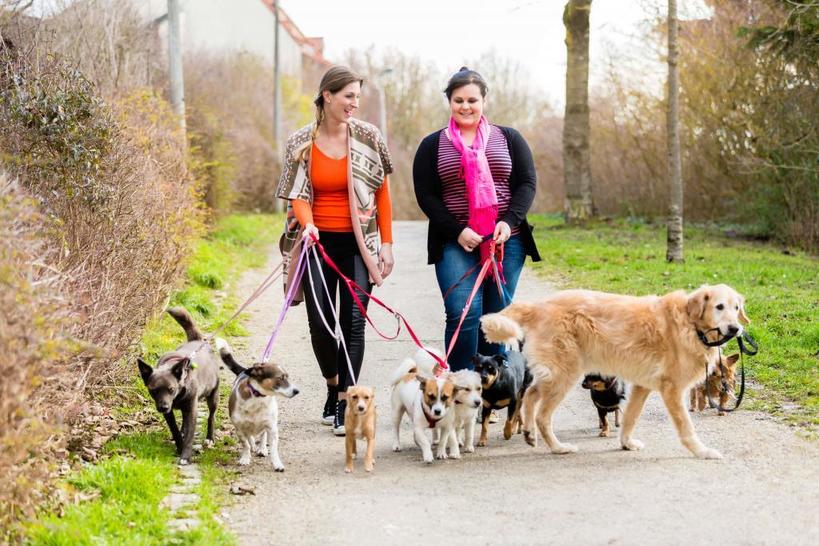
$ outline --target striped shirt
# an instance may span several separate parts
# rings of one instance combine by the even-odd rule
[[[458,222],[464,225],[468,223],[469,213],[465,182],[461,168],[461,155],[453,145],[447,136],[446,129],[443,129],[439,138],[438,155],[438,171],[442,184],[442,194],[444,205],[455,217]],[[508,149],[506,137],[498,127],[492,125],[486,150],[486,155],[494,182],[498,201],[498,219],[507,212],[511,198],[509,179],[512,169],[512,162]],[[519,232],[519,226],[511,226],[513,235]]]

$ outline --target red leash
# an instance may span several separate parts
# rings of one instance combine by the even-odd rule
[[[390,340],[396,339],[400,332],[401,328],[401,322],[403,322],[412,340],[419,348],[423,349],[437,362],[439,371],[445,370],[449,368],[445,360],[443,360],[437,355],[424,347],[404,316],[368,292],[354,281],[342,273],[338,267],[326,252],[323,246],[315,236],[311,235],[313,242],[317,247],[323,259],[344,282],[354,301],[365,318],[374,329],[378,335],[385,339]],[[366,309],[357,292],[360,292],[368,295],[369,299],[389,312],[396,318],[397,324],[397,328],[394,335],[388,336],[382,333],[375,325],[369,316]]]
[[[490,241],[490,249],[489,256],[484,260],[472,290],[467,300],[460,317],[458,325],[455,330],[446,353],[446,359],[448,360],[456,342],[463,323],[468,313],[477,291],[480,289],[491,265],[497,273],[497,264],[495,260],[495,253],[496,249],[494,241]],[[474,267],[468,271],[469,275],[474,269]],[[458,284],[464,279],[463,278],[456,283]],[[452,288],[447,290],[447,295]],[[496,281],[500,282],[499,277]],[[499,276],[496,274],[496,278]]]

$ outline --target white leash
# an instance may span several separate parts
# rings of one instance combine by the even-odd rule
[[[311,267],[307,267],[311,291],[320,317],[327,331],[340,345],[344,353],[353,386],[357,384],[356,378],[346,346],[343,335],[340,329],[340,324],[338,312],[330,295],[328,286],[323,271],[321,261],[315,246],[311,246],[308,252],[311,251],[314,258],[319,269],[319,275],[321,279],[327,299],[335,320],[336,329],[331,328],[326,319],[318,303],[318,299],[315,290]]]

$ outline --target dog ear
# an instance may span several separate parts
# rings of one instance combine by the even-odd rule
[[[147,385],[150,378],[153,373],[153,368],[140,358],[137,358],[138,368],[143,382]]]
[[[746,314],[744,307],[745,302],[743,297],[741,298],[740,303],[739,316],[738,316],[740,323],[746,325],[750,324],[750,320]]]
[[[710,298],[710,287],[707,285],[702,285],[701,287],[689,295],[686,306],[686,310],[692,322],[699,322],[704,316],[707,303]]]
[[[416,376],[416,378],[419,382],[420,390],[425,390],[426,386],[427,379],[423,377],[419,376]]]
[[[725,361],[725,365],[729,367],[731,367],[735,366],[740,357],[740,353],[736,353],[726,357]]]
[[[186,377],[190,369],[191,365],[191,360],[187,357],[181,359],[176,363],[172,366],[171,371],[172,373],[181,384]]]
[[[471,362],[473,365],[474,366],[478,365],[481,361],[481,356],[479,353],[474,355],[471,358]]]
[[[494,355],[493,359],[497,364],[500,367],[508,368],[509,366],[508,360],[506,356],[501,354],[497,354],[499,355]]]

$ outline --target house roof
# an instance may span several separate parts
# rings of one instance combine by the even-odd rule
[[[289,16],[284,9],[278,6],[277,0],[260,0],[272,11],[278,8],[279,20],[280,24],[288,33],[296,43],[300,45],[303,54],[307,56],[320,65],[328,66],[333,64],[323,56],[324,39],[321,37],[307,37],[298,27]]]

